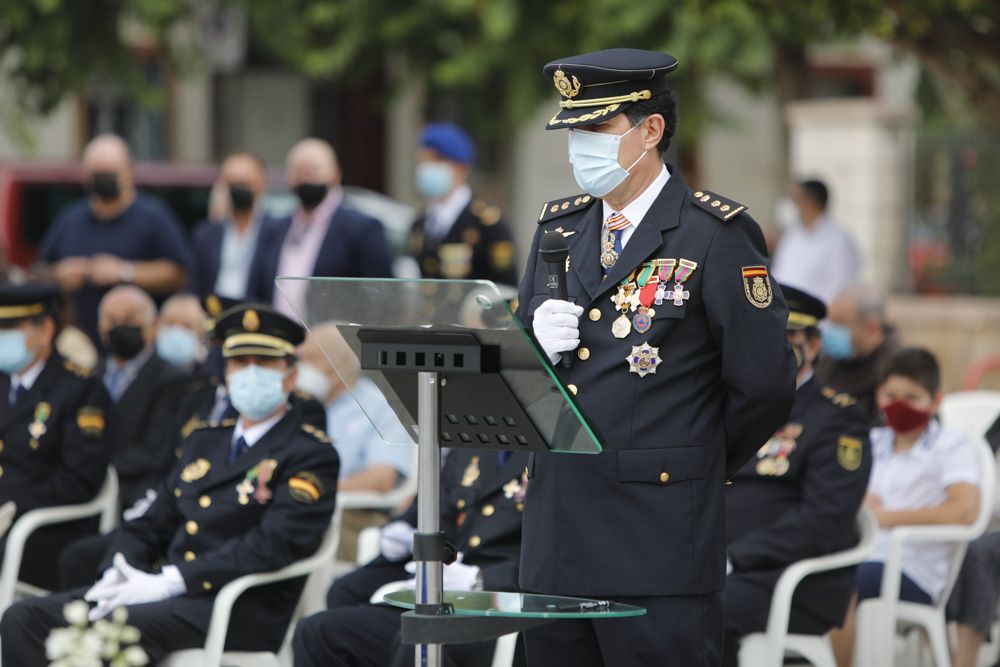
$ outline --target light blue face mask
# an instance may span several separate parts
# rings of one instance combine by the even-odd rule
[[[250,365],[227,375],[227,390],[233,406],[241,416],[254,421],[259,421],[273,414],[283,404],[287,401],[288,395],[284,388],[285,373],[276,369],[266,368],[255,365]]]
[[[569,133],[569,160],[572,166],[575,179],[582,190],[597,198],[603,197],[612,191],[628,177],[632,168],[647,154],[646,150],[626,169],[621,166],[618,159],[622,139],[642,124],[642,120],[626,132],[620,135],[572,129]]]
[[[201,348],[199,339],[193,332],[185,328],[177,326],[168,326],[160,329],[156,339],[156,350],[158,355],[169,363],[180,368],[189,368],[199,360]]]
[[[836,360],[844,360],[852,358],[854,354],[850,330],[846,327],[842,325],[830,322],[824,322],[821,328],[821,335],[824,354]]]
[[[0,330],[0,371],[9,375],[24,369],[33,361],[33,356],[27,348],[25,332],[19,329]]]
[[[434,200],[442,198],[450,191],[453,185],[453,175],[451,167],[445,162],[422,162],[417,165],[415,175],[415,184],[418,191],[425,199]]]

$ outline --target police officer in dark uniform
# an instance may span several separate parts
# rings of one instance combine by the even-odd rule
[[[101,381],[89,372],[62,358],[53,346],[58,329],[56,318],[59,289],[55,286],[30,284],[0,286],[0,505],[14,503],[17,518],[33,509],[89,502],[97,494],[105,478],[111,452],[104,437],[109,398]],[[55,586],[55,560],[59,550],[74,539],[97,528],[91,521],[78,521],[47,527],[36,532],[28,541],[20,576],[29,583],[50,588]]]
[[[789,311],[787,333],[799,364],[796,398],[789,421],[736,473],[726,491],[727,554],[732,570],[726,580],[725,599],[726,640],[724,665],[737,667],[741,636],[765,631],[773,589],[785,568],[794,562],[852,548],[858,542],[854,523],[866,491],[871,465],[867,417],[851,396],[824,387],[813,375],[814,364],[823,346],[817,325],[827,315],[822,301],[798,289],[782,285]],[[842,624],[854,587],[854,567],[808,576],[796,589],[788,628],[792,633],[821,635]]]
[[[475,154],[473,142],[461,128],[447,123],[429,124],[422,133],[415,176],[417,189],[427,203],[425,214],[414,223],[410,233],[411,253],[420,266],[422,278],[473,279],[490,280],[501,285],[516,286],[515,250],[511,234],[498,208],[475,199],[467,181]]]
[[[691,191],[663,157],[677,126],[675,102],[665,78],[678,64],[670,55],[631,49],[614,49],[557,60],[546,65],[543,72],[561,94],[560,110],[548,121],[547,129],[569,129],[569,157],[577,183],[587,192],[544,204],[520,289],[518,316],[553,363],[568,355],[573,365],[557,372],[606,445],[598,456],[539,454],[532,456],[520,576],[523,591],[607,598],[643,606],[647,615],[625,621],[560,621],[524,634],[529,665],[717,665],[722,658],[722,591],[725,576],[724,489],[727,472],[735,472],[787,419],[794,397],[795,360],[784,334],[787,312],[780,290],[771,283],[763,234],[741,204],[706,190]],[[543,234],[562,234],[569,246],[564,276],[570,302],[550,298],[547,266],[538,256]]]
[[[527,483],[525,453],[452,449],[442,469],[441,525],[449,540],[462,555],[461,561],[444,567],[444,587],[448,590],[516,591],[521,543],[521,520]],[[293,644],[296,667],[395,666],[413,665],[413,646],[401,644],[399,636],[401,610],[384,604],[368,604],[371,597],[383,584],[413,578],[404,566],[412,557],[412,546],[417,518],[415,501],[403,517],[383,527],[381,555],[363,567],[338,580],[331,589],[328,598],[328,610],[304,619],[297,626]],[[490,664],[495,642],[488,641],[446,646],[444,654],[445,664],[454,667],[477,667]]]
[[[170,652],[203,645],[217,590],[242,575],[276,570],[315,553],[327,531],[335,503],[339,459],[328,438],[287,405],[295,379],[294,350],[305,336],[302,327],[280,314],[262,307],[241,306],[222,314],[216,325],[227,361],[227,386],[240,418],[206,425],[191,432],[181,459],[144,516],[126,523],[115,542],[102,579],[92,587],[19,603],[7,610],[0,625],[4,665],[34,665],[45,663],[45,640],[51,628],[63,625],[62,608],[67,601],[85,595],[92,604],[91,617],[102,616],[123,605],[129,609],[129,623],[139,629],[143,646],[154,664]],[[230,650],[277,651],[301,594],[304,578],[256,588],[241,596],[235,606],[227,646]]]

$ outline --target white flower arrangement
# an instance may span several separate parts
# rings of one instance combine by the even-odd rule
[[[88,621],[89,605],[83,600],[75,600],[63,606],[63,614],[70,627],[52,629],[45,643],[46,653],[52,667],[140,667],[148,664],[149,659],[144,649],[137,645],[140,638],[140,631],[133,626],[126,625],[128,613],[124,607],[116,608],[111,615],[111,620],[101,619],[90,625]]]

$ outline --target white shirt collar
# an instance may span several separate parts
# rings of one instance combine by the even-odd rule
[[[248,428],[244,428],[244,421],[242,417],[238,419],[233,433],[232,442],[235,443],[240,437],[244,438],[248,448],[252,447],[269,432],[273,426],[279,422],[282,418],[288,414],[288,410],[286,409],[269,419]]]
[[[31,366],[21,373],[14,373],[11,377],[11,388],[20,386],[27,390],[31,388],[44,368],[45,362],[41,359],[37,359]]]
[[[432,234],[435,238],[444,238],[471,200],[472,192],[469,184],[462,184],[441,200],[427,203],[427,214],[433,225]]]
[[[656,178],[640,195],[618,212],[624,215],[629,222],[632,229],[636,228],[643,219],[670,178],[670,173],[665,164],[661,166],[661,172]],[[602,200],[603,205],[604,221],[613,213],[616,212],[607,202]]]

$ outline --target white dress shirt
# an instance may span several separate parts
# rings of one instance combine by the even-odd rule
[[[12,405],[16,397],[16,391],[18,387],[23,387],[25,391],[30,390],[42,371],[45,365],[44,361],[39,359],[22,372],[12,374],[9,393],[9,401]]]
[[[425,236],[429,239],[433,239],[437,241],[444,239],[472,198],[472,190],[466,183],[455,189],[443,199],[427,203],[427,217],[424,229]]]
[[[630,238],[651,207],[670,177],[670,171],[662,164],[661,172],[651,184],[637,197],[620,211],[613,209],[607,202],[602,200],[603,204],[603,220],[605,221],[615,212],[621,213],[630,223],[622,229],[621,244],[623,249]]]
[[[243,437],[249,450],[270,431],[272,427],[276,424],[287,414],[287,410],[284,410],[267,420],[254,425],[250,427],[245,427],[244,420],[241,416],[238,420],[234,429],[231,443],[234,444],[238,441],[240,437]]]
[[[242,232],[238,231],[234,222],[230,219],[221,223],[224,227],[217,279],[213,289],[216,294],[240,300],[246,296],[248,277],[261,224],[259,217],[254,215],[249,224]]]
[[[772,266],[772,273],[777,281],[806,291],[828,304],[841,292],[860,282],[860,258],[852,237],[846,230],[832,221],[827,214],[822,214],[811,227],[798,224],[787,229],[781,237],[775,250]]]
[[[947,490],[950,485],[961,483],[978,485],[980,478],[979,454],[976,444],[958,432],[944,427],[936,420],[931,422],[923,435],[911,448],[902,452],[894,451],[894,432],[888,427],[873,428],[870,434],[873,464],[867,491],[879,497],[887,511],[911,510],[939,505],[947,499]],[[903,548],[902,563],[903,572],[931,597],[936,598],[943,590],[954,545],[950,543],[920,543],[907,543]],[[892,529],[880,529],[875,548],[869,560],[883,562],[887,560]]]

